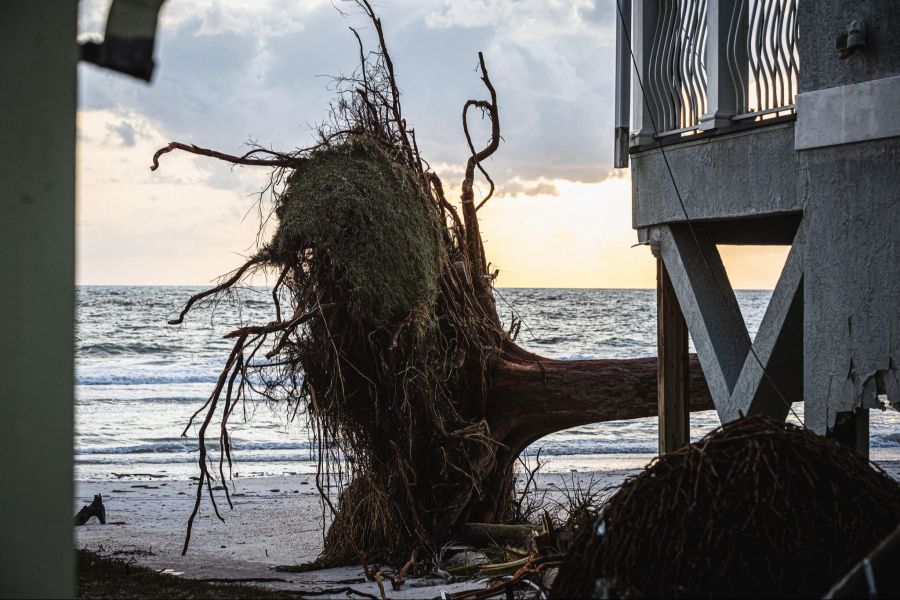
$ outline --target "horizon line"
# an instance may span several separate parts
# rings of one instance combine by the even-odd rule
[[[534,289],[557,290],[598,290],[621,291],[634,291],[638,290],[655,291],[657,287],[615,287],[593,286],[495,286],[494,289],[505,290],[530,290]],[[195,284],[108,284],[86,283],[76,283],[76,287],[133,287],[150,288],[154,287],[183,288],[206,288],[213,287],[215,283]],[[733,288],[734,291],[774,291],[774,288]],[[271,289],[271,286],[261,285],[244,285],[240,287],[246,289],[250,288]]]

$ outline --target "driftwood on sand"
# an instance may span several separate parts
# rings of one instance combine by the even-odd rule
[[[87,523],[92,517],[96,517],[101,524],[106,524],[106,516],[105,507],[102,500],[102,496],[98,494],[94,496],[91,503],[82,507],[74,517],[74,526],[81,526]]]

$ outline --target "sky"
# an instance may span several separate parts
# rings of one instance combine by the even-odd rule
[[[177,152],[164,157],[158,172],[148,170],[154,151],[174,140],[240,155],[250,141],[284,151],[308,145],[334,94],[331,76],[352,71],[358,63],[358,48],[349,27],[358,27],[368,48],[376,46],[373,30],[351,3],[327,0],[168,0],[161,17],[156,50],[157,69],[151,85],[83,63],[79,68],[77,247],[77,281],[82,284],[160,285],[205,284],[238,266],[256,248],[258,223],[255,202],[269,175],[264,167],[238,167]],[[499,186],[496,194],[479,213],[486,251],[502,287],[593,287],[630,288],[655,286],[655,262],[648,248],[637,246],[632,228],[629,171],[613,169],[614,3],[610,0],[382,0],[376,3],[395,65],[406,118],[415,128],[422,154],[441,177],[450,197],[457,197],[467,153],[460,112],[466,100],[486,95],[475,67],[481,50],[498,94],[502,139],[500,149],[485,165]],[[787,251],[769,248],[727,248],[722,255],[735,288],[772,288]],[[80,0],[80,39],[101,36],[110,0]]]

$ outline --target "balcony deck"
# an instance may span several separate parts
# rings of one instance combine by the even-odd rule
[[[774,122],[793,118],[800,73],[797,18],[797,0],[616,0],[622,9],[617,30],[616,167],[627,167],[630,154],[662,145],[688,144],[696,137],[770,126]]]
[[[688,214],[693,222],[733,219],[740,221],[729,225],[723,222],[717,227],[722,243],[750,243],[749,238],[742,231],[741,220],[796,215],[803,211],[804,196],[798,190],[800,173],[798,155],[794,148],[794,122],[783,122],[713,135],[701,135],[667,146],[664,150]],[[632,154],[633,228],[640,230],[665,223],[680,223],[686,219],[663,160],[662,149],[652,147]],[[779,231],[777,218],[763,230],[759,230],[755,243],[789,243],[793,233],[784,234]]]

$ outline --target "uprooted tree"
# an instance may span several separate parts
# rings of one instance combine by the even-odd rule
[[[184,549],[205,488],[215,504],[211,482],[232,465],[227,421],[241,399],[254,398],[305,411],[318,452],[317,484],[333,515],[319,563],[325,566],[359,560],[396,562],[448,540],[465,522],[498,522],[508,518],[512,506],[515,460],[528,445],[551,432],[589,423],[651,416],[657,413],[656,358],[560,361],[540,357],[514,344],[520,322],[503,327],[495,305],[493,281],[479,231],[478,212],[492,196],[495,187],[483,164],[498,148],[501,139],[497,96],[482,55],[478,55],[481,78],[490,98],[466,101],[461,116],[469,153],[458,206],[446,198],[442,182],[421,157],[414,132],[402,116],[399,92],[380,21],[366,0],[358,0],[378,35],[379,50],[365,54],[359,34],[360,66],[353,76],[339,79],[338,96],[314,146],[284,154],[256,146],[241,157],[174,142],[156,152],[152,169],[158,168],[160,156],[177,149],[238,164],[270,167],[275,231],[246,262],[214,288],[191,297],[172,324],[178,324],[198,302],[217,298],[261,270],[273,274],[272,321],[239,328],[227,335],[235,341],[209,400],[198,410],[200,479]],[[691,359],[691,410],[711,408],[706,385],[696,360]],[[480,112],[491,124],[490,140],[480,151],[474,146],[468,124],[470,112]],[[217,466],[207,453],[206,436],[217,417],[220,452]],[[477,171],[486,179],[490,190],[477,202],[474,186]],[[335,503],[324,490],[328,479],[343,485]]]

